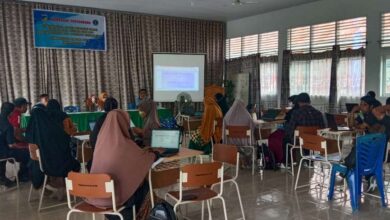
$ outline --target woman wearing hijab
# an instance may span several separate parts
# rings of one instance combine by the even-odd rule
[[[220,123],[223,116],[222,112],[214,97],[205,97],[204,102],[204,113],[202,119],[201,125],[196,132],[192,136],[189,145],[190,149],[200,150],[204,152],[204,154],[210,154],[212,150],[211,149],[211,142],[213,138],[216,143],[220,143],[222,136],[222,123]],[[217,125],[215,126],[215,121],[217,121]],[[214,132],[214,125],[216,130]]]
[[[80,171],[80,164],[71,154],[71,148],[69,147],[70,141],[70,137],[64,130],[59,123],[54,123],[45,109],[43,105],[35,105],[31,112],[31,117],[28,124],[26,132],[28,143],[35,144],[39,147],[42,166],[45,174],[51,177],[59,177],[63,180],[70,171]],[[39,163],[33,163],[32,168],[35,171],[32,176],[34,188],[38,188],[42,185],[43,175],[39,170]]]
[[[108,95],[106,92],[103,92],[99,94],[97,102],[98,108],[99,111],[103,111],[104,107],[105,100],[107,99]]]
[[[60,104],[57,100],[53,99],[51,99],[50,101],[49,99],[47,106],[47,110],[48,114],[51,119],[52,120],[63,128],[66,133],[71,136],[75,134],[77,132],[77,128],[74,125],[72,121],[66,113],[62,111],[61,105]]]
[[[248,146],[251,140],[252,146],[255,143],[253,133],[255,126],[252,117],[247,110],[245,105],[240,99],[236,99],[232,106],[225,116],[223,120],[223,139],[224,143],[228,144],[232,144],[238,146]],[[225,130],[229,126],[246,126],[250,127],[252,140],[244,139],[228,138]],[[243,165],[245,167],[250,167],[252,163],[251,164],[252,156],[252,150],[248,148],[239,148],[240,152],[244,156]]]
[[[130,119],[128,114],[122,110],[113,110],[108,113],[99,134],[94,153],[94,161],[92,165],[91,173],[108,173],[114,180],[117,205],[123,205],[126,207],[121,213],[125,219],[132,219],[132,206],[135,204],[138,210],[148,192],[148,184],[144,181],[154,161],[158,158],[158,153],[141,149],[130,137],[129,131],[130,125]],[[112,207],[112,199],[89,199],[85,201],[97,207],[107,208]],[[110,219],[115,219],[115,216],[106,216]]]
[[[150,146],[151,142],[151,140],[152,130],[160,127],[160,123],[158,117],[157,110],[157,106],[155,102],[151,100],[146,100],[144,101],[143,101],[139,104],[138,109],[140,115],[143,119],[143,128],[133,128],[134,133],[138,136],[142,138],[144,147],[145,146]]]

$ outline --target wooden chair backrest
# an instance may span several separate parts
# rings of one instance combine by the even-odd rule
[[[226,136],[230,138],[249,138],[251,135],[251,131],[249,126],[240,126],[236,125],[238,126],[226,126]]]
[[[221,180],[223,173],[223,166],[221,162],[211,162],[213,163],[195,164],[190,164],[183,167],[182,167],[181,171],[182,179],[182,186],[185,187],[200,187],[213,185],[213,184],[221,182]]]
[[[334,118],[336,123],[338,126],[347,125],[348,123],[348,119],[347,115],[341,114],[334,114]]]
[[[326,142],[325,138],[322,137],[317,135],[309,134],[304,133],[299,136],[300,138],[300,143],[302,146],[302,148],[315,151],[324,152],[324,147],[326,147]]]
[[[151,172],[151,184],[153,188],[153,189],[157,189],[162,188],[173,185],[178,183],[179,178],[180,174],[180,168],[173,168],[171,169],[155,171],[153,169]]]
[[[112,193],[113,189],[108,189],[110,188],[105,186],[110,184],[110,182],[113,183],[112,179],[109,175],[105,174],[86,174],[82,173],[70,172],[68,175],[66,184],[70,184],[69,191],[70,194],[77,197],[88,198],[101,198],[99,199],[108,198],[112,198]]]
[[[238,151],[236,146],[232,145],[222,144],[215,144],[213,150],[213,161],[217,161],[229,164],[235,166],[237,165],[237,155]]]

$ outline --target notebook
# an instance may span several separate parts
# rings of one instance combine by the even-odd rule
[[[151,143],[151,147],[154,148],[162,148],[164,149],[164,153],[162,155],[163,157],[168,156],[170,156],[178,153],[179,152],[180,140],[180,130],[176,129],[154,129],[153,131],[152,129]]]

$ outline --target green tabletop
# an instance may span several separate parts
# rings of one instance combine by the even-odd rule
[[[80,132],[84,131],[88,131],[90,130],[89,126],[89,122],[94,122],[104,113],[102,112],[79,112],[77,113],[68,113],[69,116],[73,122],[77,125],[79,133]],[[139,114],[138,110],[127,110],[135,126],[138,127],[142,128],[143,127],[143,123],[142,119]],[[164,119],[167,118],[172,117],[172,114],[170,110],[166,109],[158,109],[158,115],[160,119]],[[28,122],[30,118],[30,115],[22,115],[21,120],[21,127],[23,128],[27,127]]]

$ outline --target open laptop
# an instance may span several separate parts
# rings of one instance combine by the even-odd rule
[[[360,105],[357,103],[347,103],[345,104],[346,106],[347,112],[350,113],[352,112],[352,110],[354,107]]]
[[[171,156],[176,154],[179,152],[180,140],[180,130],[176,129],[154,129],[153,131],[152,129],[151,146],[153,148],[162,148],[166,151],[161,155],[164,157]]]
[[[337,125],[335,118],[333,114],[325,113],[327,122],[328,123],[328,127],[333,131],[350,131],[352,130],[348,127],[344,127],[338,126]]]
[[[268,121],[275,121],[276,117],[280,114],[281,110],[282,109],[268,109],[261,118],[262,120],[270,122]]]

